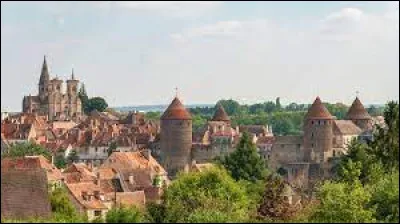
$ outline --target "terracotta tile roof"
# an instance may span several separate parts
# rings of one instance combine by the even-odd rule
[[[118,165],[118,167],[122,167],[125,169],[149,169],[153,171],[158,172],[161,174],[167,173],[166,172],[162,166],[150,155],[149,159],[148,159],[140,152],[114,152],[108,159],[108,161],[114,161],[109,163]],[[101,166],[103,167],[107,167],[108,165],[106,166]]]
[[[258,135],[262,134],[264,135],[268,133],[268,131],[265,126],[261,125],[243,125],[239,126],[239,132],[245,132],[245,131],[258,136]]]
[[[82,163],[76,164],[74,163],[65,169],[63,173],[65,177],[65,181],[68,183],[88,182],[95,182],[97,178],[96,174],[95,174],[91,171],[89,169],[86,165]]]
[[[1,132],[7,140],[28,140],[29,134],[33,127],[33,125],[31,124],[9,124],[3,123],[1,126]]]
[[[103,180],[110,180],[114,178],[117,173],[113,168],[105,167],[101,167],[99,168],[98,168],[96,172],[100,175],[100,179]]]
[[[361,102],[357,96],[356,98],[349,109],[349,110],[346,116],[346,119],[354,120],[359,119],[372,119],[371,117],[366,110]]]
[[[16,218],[21,219],[33,217],[49,217],[51,214],[51,208],[48,193],[48,184],[45,170],[40,169],[24,170],[8,170],[6,171],[2,169],[1,172],[1,218]]]
[[[95,197],[95,193],[96,191],[103,195],[104,197],[104,193],[101,190],[100,186],[90,182],[81,182],[79,183],[67,183],[66,185],[68,189],[71,193],[74,198],[84,207],[88,209],[108,209],[106,205],[104,204],[104,200]],[[89,199],[85,200],[83,194],[85,191],[88,196],[88,198]]]
[[[326,108],[321,101],[319,97],[316,98],[316,99],[309,109],[306,115],[305,114],[305,119],[333,119],[332,115],[329,112]]]
[[[356,125],[351,121],[347,120],[334,120],[336,132],[337,131],[344,135],[358,135],[362,133],[362,130]]]
[[[59,170],[46,159],[45,157],[41,156],[25,156],[27,157],[15,158],[6,158],[1,160],[1,170],[26,170],[39,169],[43,169],[46,171],[47,175],[48,181],[58,181],[64,178],[63,177],[63,176],[60,170]]]
[[[225,111],[222,105],[220,104],[218,104],[217,109],[212,119],[212,121],[230,121],[230,119],[226,112]]]
[[[275,140],[275,137],[273,136],[261,136],[257,138],[257,140],[256,144],[273,144]]]
[[[192,118],[190,114],[183,105],[180,100],[176,97],[175,97],[171,104],[169,106],[161,117],[161,120],[191,120]]]

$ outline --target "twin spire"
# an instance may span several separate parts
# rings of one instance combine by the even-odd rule
[[[49,81],[50,80],[50,76],[49,69],[47,64],[46,55],[44,55],[44,59],[41,72],[40,81],[39,83],[41,84],[45,84],[44,83]],[[74,73],[74,69],[72,69],[71,78],[71,80],[76,80],[75,77]]]

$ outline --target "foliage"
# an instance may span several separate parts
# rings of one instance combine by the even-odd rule
[[[169,222],[178,222],[199,221],[204,220],[204,214],[212,212],[216,220],[212,221],[220,221],[222,216],[220,214],[225,214],[230,217],[231,220],[241,220],[247,217],[248,199],[245,191],[241,189],[241,186],[234,181],[225,170],[218,168],[212,168],[202,172],[181,173],[178,177],[169,187],[165,192],[166,220]]]
[[[98,97],[94,97],[92,98],[91,98],[87,101],[85,106],[84,109],[85,113],[87,114],[95,110],[99,111],[100,112],[104,112],[108,107],[108,105],[104,98]]]
[[[89,97],[88,97],[84,83],[82,83],[78,93],[78,95],[82,103],[83,108],[85,108],[85,106],[87,102],[89,99]]]
[[[255,145],[252,141],[248,133],[244,132],[237,147],[235,151],[231,153],[227,156],[221,159],[221,163],[230,173],[234,179],[239,180],[245,180],[254,182],[258,180],[262,180],[266,177],[267,173],[267,169],[264,160],[260,156]]]
[[[384,111],[384,115],[385,121],[387,128],[376,126],[377,131],[374,136],[374,140],[371,144],[371,153],[376,159],[382,163],[386,170],[396,169],[397,171],[399,168],[399,106],[398,102],[390,101],[386,106]]]
[[[145,119],[148,120],[159,120],[161,116],[161,112],[148,112],[146,113],[145,114]]]
[[[164,204],[148,203],[146,207],[147,208],[147,212],[148,220],[153,223],[163,223],[166,217],[165,211],[166,209]]]
[[[113,140],[110,144],[110,145],[107,150],[108,154],[109,157],[117,148],[117,143],[114,141]]]
[[[46,159],[51,160],[51,155],[50,151],[47,150],[41,146],[31,142],[26,142],[28,143],[17,143],[12,145],[9,150],[5,152],[1,155],[3,159],[4,158],[9,157],[14,158],[18,157],[31,156],[36,156],[41,155],[45,157]]]
[[[318,192],[320,203],[315,212],[311,218],[313,221],[335,223],[333,222],[351,223],[375,222],[373,209],[366,207],[371,197],[370,193],[363,188],[360,182],[352,183],[337,183],[326,181],[321,187]]]
[[[76,209],[70,200],[68,196],[68,191],[64,188],[55,188],[50,194],[50,201],[53,214],[53,217],[54,221],[59,222],[81,222],[85,220],[84,218],[80,216],[76,210]]]
[[[106,218],[106,222],[109,223],[140,223],[145,221],[144,216],[140,210],[133,206],[131,207],[126,207],[114,208],[107,212]]]
[[[62,154],[55,156],[54,163],[57,168],[60,169],[66,168],[67,162],[65,158]]]
[[[399,172],[397,171],[383,176],[382,175],[379,182],[372,186],[370,186],[372,193],[372,197],[369,203],[371,207],[376,207],[376,218],[379,220],[384,222],[399,223]]]
[[[265,191],[263,195],[262,202],[258,210],[259,216],[263,218],[276,219],[286,219],[292,217],[297,210],[291,205],[289,203],[283,196],[286,192],[286,186],[280,176],[270,175],[267,180],[265,187]]]

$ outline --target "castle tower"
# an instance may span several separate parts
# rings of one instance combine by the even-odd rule
[[[45,101],[45,100],[48,95],[48,87],[50,79],[49,71],[46,59],[46,56],[44,56],[44,60],[43,62],[41,74],[39,82],[39,97],[42,102]]]
[[[230,122],[231,122],[229,117],[225,111],[222,105],[220,104],[218,104],[217,107],[217,109],[211,121],[222,121],[227,123],[230,124]]]
[[[356,97],[356,98],[349,109],[349,110],[346,116],[346,119],[351,121],[358,126],[363,130],[368,130],[372,129],[372,118],[362,104],[358,97]]]
[[[188,169],[190,164],[191,158],[192,136],[192,118],[189,112],[185,108],[179,99],[176,96],[172,102],[161,117],[161,131],[160,135],[161,141],[161,162],[164,167],[167,171],[169,176],[174,177],[180,171],[184,171]]]
[[[304,119],[304,123],[303,127],[304,133],[304,147],[305,151],[304,156],[305,161],[310,162],[322,163],[327,160],[327,154],[332,150],[333,132],[333,117],[322,103],[318,96],[309,109]]]

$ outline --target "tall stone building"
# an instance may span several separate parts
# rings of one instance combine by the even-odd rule
[[[160,136],[161,140],[160,149],[161,147],[160,154],[161,163],[168,173],[168,176],[173,177],[180,171],[188,171],[191,160],[192,134],[192,118],[189,112],[185,108],[179,99],[175,97],[172,102],[161,117],[161,126],[160,124],[161,131]]]
[[[39,88],[39,94],[36,96],[25,96],[23,100],[23,112],[28,113],[37,113],[41,115],[47,115],[49,120],[62,119],[75,119],[79,118],[82,114],[82,103],[78,95],[78,88],[79,80],[75,80],[74,73],[72,70],[71,78],[66,81],[67,85],[65,94],[63,91],[63,81],[56,78],[50,79],[50,75],[48,66],[46,60],[45,56],[41,72],[41,74],[38,86]]]
[[[326,161],[329,153],[332,149],[333,139],[333,117],[322,103],[318,96],[310,108],[304,119],[304,149],[306,150],[304,156],[305,156],[304,160],[307,162],[322,163]]]
[[[351,120],[354,124],[361,128],[363,131],[367,131],[371,130],[373,126],[373,122],[372,118],[368,113],[361,102],[357,96],[356,98],[349,109],[348,114],[347,112],[346,118],[347,120]]]

